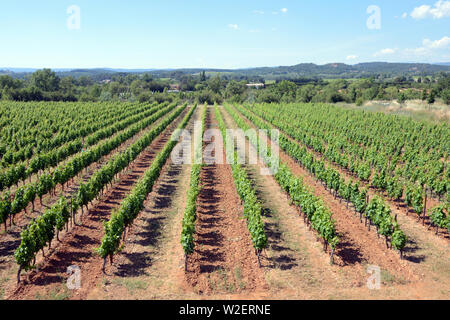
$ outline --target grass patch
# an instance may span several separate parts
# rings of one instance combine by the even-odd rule
[[[35,299],[38,300],[50,300],[57,301],[66,300],[71,296],[71,292],[67,287],[65,284],[57,288],[52,289],[48,294],[44,294],[38,293],[35,294]]]
[[[137,291],[141,290],[145,290],[148,288],[148,284],[145,281],[137,279],[115,279],[111,282],[116,285],[125,287],[128,291],[130,294],[134,294]]]
[[[241,268],[239,266],[234,269],[234,273],[235,279],[238,284],[240,289],[243,290],[246,288],[246,285],[244,281],[243,282],[242,272]]]
[[[440,276],[450,277],[450,268],[448,268],[448,259],[443,258],[441,261],[441,259],[437,259],[433,261],[435,263],[432,263],[432,271],[436,273]]]
[[[236,289],[234,284],[231,280],[230,282],[229,276],[226,271],[222,268],[220,268],[214,272],[210,274],[209,279],[208,277],[209,284],[212,290],[218,292],[223,292],[232,293],[236,291]]]
[[[390,286],[397,284],[406,284],[406,281],[392,274],[387,270],[382,269],[381,272],[381,281],[383,285]]]
[[[268,283],[270,288],[273,289],[279,290],[287,288],[287,287],[284,282],[280,280],[281,274],[280,276],[279,272],[277,272],[273,274],[269,274],[269,273],[265,275],[266,282]]]

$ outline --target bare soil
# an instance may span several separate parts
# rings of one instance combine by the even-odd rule
[[[449,291],[448,281],[449,277],[448,271],[444,271],[449,263],[448,246],[441,247],[433,245],[433,250],[425,250],[428,255],[428,264],[421,263],[425,260],[423,249],[417,247],[417,242],[411,240],[406,250],[406,260],[400,260],[397,253],[387,249],[383,240],[378,238],[374,229],[370,232],[360,223],[359,218],[352,210],[347,210],[345,204],[336,199],[318,182],[305,170],[292,159],[281,151],[281,160],[286,163],[295,174],[300,176],[316,195],[322,197],[333,212],[333,217],[336,221],[336,226],[341,238],[341,243],[336,253],[338,257],[336,263],[340,268],[339,273],[347,273],[356,287],[363,288],[368,276],[365,272],[368,265],[379,265],[390,283],[394,282],[408,289],[402,290],[402,295],[415,299],[434,297],[443,298]],[[405,230],[412,240],[420,237],[420,241],[426,241],[424,247],[430,245],[430,240],[421,232],[415,230],[409,231],[414,227],[409,224]],[[439,281],[440,292],[432,290]],[[434,272],[433,277],[429,277],[431,270],[439,269],[438,273]],[[354,277],[359,273],[351,269],[359,269],[360,277]],[[438,254],[441,258],[438,262],[436,258]],[[398,290],[398,286],[394,287]]]
[[[7,293],[15,288],[15,281],[11,281],[17,272],[17,266],[14,259],[14,252],[20,244],[20,235],[22,228],[28,224],[31,220],[43,214],[46,209],[56,202],[61,194],[68,197],[76,193],[81,183],[86,183],[96,171],[100,169],[105,164],[113,157],[119,153],[125,150],[149,131],[159,124],[162,120],[162,118],[126,141],[121,145],[107,155],[103,157],[97,162],[92,164],[81,172],[75,177],[65,184],[63,192],[61,185],[57,186],[54,194],[49,193],[43,196],[42,206],[39,199],[35,200],[34,211],[32,211],[32,203],[27,207],[27,214],[24,210],[16,215],[15,224],[5,233],[0,234],[0,280],[5,286]],[[60,239],[64,238],[65,232],[60,233]]]
[[[186,274],[187,282],[193,287],[195,292],[202,295],[210,295],[214,293],[240,293],[247,291],[254,293],[268,288],[265,282],[263,269],[259,268],[256,255],[252,245],[251,238],[243,214],[243,206],[235,188],[231,167],[227,164],[204,165],[201,174],[202,189],[199,196],[197,206],[197,214],[195,251],[188,259],[188,270]],[[214,109],[209,107],[206,128],[218,129]],[[221,151],[225,160],[225,151],[220,140]]]
[[[305,170],[286,154],[281,153],[281,160],[287,163],[296,175],[300,175],[315,194],[322,197],[333,213],[341,239],[334,265],[329,265],[329,252],[325,252],[314,231],[310,231],[289,198],[272,176],[261,175],[264,163],[244,167],[252,180],[264,208],[264,220],[270,246],[263,252],[262,261],[263,268],[259,268],[244,217],[241,202],[235,189],[230,165],[205,165],[201,176],[203,189],[198,200],[198,215],[195,253],[188,260],[188,271],[184,272],[184,255],[180,242],[181,227],[190,177],[191,165],[176,165],[169,159],[163,169],[153,191],[145,201],[143,210],[128,233],[124,249],[116,256],[113,266],[108,265],[106,276],[101,271],[102,261],[93,251],[100,243],[103,233],[101,220],[106,220],[150,164],[154,156],[162,146],[165,138],[160,136],[132,165],[103,197],[99,202],[94,203],[83,219],[83,225],[70,231],[51,252],[46,251],[48,259],[40,263],[39,272],[31,273],[30,278],[14,292],[8,288],[4,295],[10,299],[233,299],[241,300],[282,299],[447,299],[450,294],[450,249],[445,239],[436,236],[417,223],[415,217],[399,214],[399,221],[410,239],[405,254],[405,260],[400,260],[398,253],[386,248],[384,240],[378,238],[373,229],[369,232],[356,214],[333,196]],[[78,265],[82,271],[82,289],[73,291],[66,288],[67,269],[68,265]],[[367,288],[369,264],[381,267],[381,288],[373,291]],[[16,278],[12,268],[4,269],[6,282],[0,278],[0,284],[7,283],[7,289]],[[217,128],[214,109],[209,108],[207,128]],[[231,116],[223,108],[222,113],[228,128],[236,128]],[[200,120],[201,110],[199,106],[187,128],[192,133],[194,120]],[[247,140],[247,151],[251,148]]]
[[[360,185],[365,187],[368,189],[370,198],[376,195],[382,196],[386,202],[390,206],[391,210],[394,215],[404,215],[409,216],[411,221],[415,221],[419,226],[419,224],[423,225],[422,231],[432,233],[438,237],[446,239],[445,245],[450,245],[450,235],[446,229],[442,228],[438,228],[438,232],[436,234],[436,228],[432,226],[429,216],[427,214],[424,219],[422,214],[420,219],[418,219],[418,215],[410,209],[408,209],[404,201],[404,198],[398,201],[393,201],[386,193],[371,186],[371,184],[360,179],[354,174],[348,170],[343,168],[337,164],[325,158],[322,154],[303,144],[291,137],[285,132],[279,129],[291,142],[295,143],[301,147],[305,147],[309,152],[313,153],[316,158],[325,162],[327,168],[330,166],[336,170],[338,170],[343,178],[347,181],[351,180],[360,182]],[[440,204],[440,200],[428,194],[426,206],[428,214],[430,209],[435,207]],[[257,117],[262,121],[269,124],[266,120],[253,113],[253,115]]]
[[[32,272],[28,279],[22,282],[9,297],[9,299],[32,299],[50,295],[64,285],[68,277],[65,273],[69,266],[76,265],[81,269],[83,285],[81,289],[73,292],[72,299],[81,299],[95,286],[102,273],[102,261],[94,251],[100,245],[103,234],[103,221],[108,220],[113,210],[119,207],[122,201],[151,164],[154,158],[170,138],[171,134],[187,112],[185,110],[160,136],[156,138],[150,146],[143,151],[127,170],[121,173],[119,181],[106,191],[99,201],[94,201],[89,208],[89,212],[82,217],[82,225],[76,226],[67,234],[59,245],[52,252],[48,253],[46,258],[39,267],[38,271]]]

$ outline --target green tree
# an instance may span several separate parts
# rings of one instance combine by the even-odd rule
[[[450,105],[450,88],[448,88],[446,89],[441,92],[441,97],[447,105]]]
[[[434,104],[435,100],[435,94],[433,90],[432,90],[429,95],[427,101],[428,104]]]
[[[246,90],[247,89],[245,81],[238,82],[234,80],[231,80],[227,85],[225,92],[225,96],[226,98],[230,98],[235,101],[237,102],[241,102],[243,101],[243,97],[242,97]]]
[[[306,103],[310,102],[315,95],[316,94],[316,90],[315,86],[311,84],[308,84],[303,86],[298,89],[296,95],[297,101]]]
[[[206,72],[204,71],[202,71],[200,75],[200,80],[201,82],[205,82],[206,80]]]
[[[78,84],[81,86],[86,87],[92,85],[94,83],[92,79],[90,77],[86,76],[81,76],[78,80]]]
[[[421,101],[422,99],[422,101],[426,101],[428,98],[428,94],[426,89],[424,89],[422,93]]]
[[[218,75],[212,78],[208,81],[208,86],[210,90],[217,94],[218,93],[220,93],[223,84],[221,79],[220,76],[221,75]]]
[[[75,79],[71,76],[67,77],[65,77],[60,80],[60,83],[59,85],[61,92],[68,95],[76,93],[75,92]]]
[[[60,83],[60,79],[56,74],[55,72],[51,71],[51,69],[45,69],[41,70],[37,70],[37,71],[33,73],[31,80],[33,85],[39,89],[43,91],[49,92],[50,91],[57,91],[59,88]]]
[[[397,99],[398,103],[403,104],[406,100],[406,96],[404,92],[400,92],[400,94],[399,94]]]

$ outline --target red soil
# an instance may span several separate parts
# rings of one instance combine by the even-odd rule
[[[100,244],[104,234],[103,227],[103,221],[108,220],[112,211],[120,206],[122,201],[151,164],[154,158],[170,138],[173,131],[186,113],[186,109],[160,136],[156,138],[150,146],[143,151],[128,169],[121,173],[119,181],[106,191],[99,201],[94,201],[91,205],[88,213],[83,216],[81,226],[76,226],[69,232],[58,246],[49,255],[47,252],[47,258],[42,264],[37,272],[32,272],[28,280],[22,282],[15,291],[7,299],[32,299],[38,294],[45,294],[58,287],[68,276],[64,274],[69,266],[76,265],[81,269],[82,283],[81,289],[76,291],[72,298],[81,299],[95,286],[102,275],[102,260],[94,251]]]
[[[186,274],[186,280],[198,294],[204,294],[208,295],[218,291],[238,292],[249,291],[253,293],[267,289],[263,269],[259,268],[249,232],[242,214],[243,210],[240,199],[235,188],[232,173],[231,166],[227,164],[222,165],[214,164],[204,166],[201,173],[202,189],[198,199],[197,212],[195,252],[188,259],[188,270]],[[208,109],[208,115],[207,128],[217,128],[217,122],[213,109]],[[225,151],[222,146],[222,150],[225,160]]]

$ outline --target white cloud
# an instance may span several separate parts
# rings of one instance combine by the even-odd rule
[[[260,10],[254,10],[253,13],[256,14],[264,15],[266,13],[264,11]]]
[[[441,39],[433,41],[429,39],[424,39],[423,41],[423,45],[426,47],[433,49],[440,49],[448,47],[450,44],[450,37],[445,36]]]
[[[411,18],[412,17],[415,19],[424,19],[429,15],[431,8],[429,5],[421,5],[423,6],[417,7],[415,8],[411,14]]]
[[[354,60],[358,58],[358,56],[356,55],[350,55],[346,57],[346,60]]]
[[[404,19],[407,18],[408,14],[406,12],[402,14],[402,18]]]
[[[387,48],[385,49],[383,49],[379,51],[374,54],[375,57],[385,55],[389,55],[393,54],[397,52],[397,49]]]
[[[228,27],[234,30],[238,30],[239,28],[237,24],[229,24]]]
[[[430,54],[430,50],[427,50],[429,49],[423,47],[419,47],[419,48],[410,49],[410,48],[404,50],[403,53],[403,54],[407,56],[411,56],[411,55],[416,57],[418,56],[422,56],[420,57],[426,56]]]
[[[258,29],[252,29],[248,31],[251,33],[258,33],[261,31]]]
[[[410,14],[412,18],[417,19],[423,19],[428,18],[439,19],[447,17],[450,17],[450,1],[445,1],[439,0],[441,1],[436,2],[434,6],[432,7],[428,5],[424,5],[414,8],[414,9],[411,14]]]
[[[272,14],[274,15],[278,15],[280,13],[286,14],[288,11],[288,9],[287,8],[283,8],[278,11],[273,11]]]
[[[448,49],[446,49],[450,47],[450,37],[444,36],[443,38],[436,40],[431,40],[427,38],[422,41],[422,46],[414,48],[395,49],[387,48],[377,52],[372,56],[377,57],[383,56],[384,57],[393,56],[397,59],[409,60],[434,61],[442,61],[446,60],[446,54],[448,54]]]

